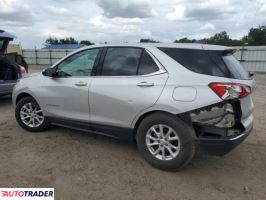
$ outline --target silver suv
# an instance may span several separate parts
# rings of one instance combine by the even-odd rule
[[[21,79],[15,86],[13,94],[13,101],[16,108],[16,119],[20,126],[29,131],[43,131],[50,125],[56,125],[110,136],[124,140],[136,142],[139,150],[144,157],[151,165],[164,170],[180,169],[191,161],[196,150],[200,149],[215,155],[224,155],[244,140],[252,130],[253,120],[253,104],[250,93],[255,89],[255,82],[248,73],[233,56],[234,49],[221,46],[194,44],[140,44],[107,45],[92,46],[77,50],[41,73],[33,74],[26,78]]]

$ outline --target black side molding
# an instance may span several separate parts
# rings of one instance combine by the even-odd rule
[[[73,129],[82,131],[87,132],[93,133],[110,137],[125,141],[132,143],[134,142],[134,138],[133,129],[129,128],[121,127],[106,125],[91,123],[79,121],[72,120],[63,118],[49,117],[48,118],[49,122],[53,125],[55,125]]]

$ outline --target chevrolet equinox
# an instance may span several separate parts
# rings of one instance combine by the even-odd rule
[[[171,170],[183,168],[190,162],[198,149],[214,155],[223,155],[227,153],[244,140],[252,130],[253,124],[253,104],[250,93],[255,89],[255,82],[250,75],[233,56],[234,49],[222,46],[195,44],[147,44],[143,43],[135,44],[128,44],[112,45],[107,44],[82,48],[72,53],[41,73],[32,74],[20,80],[16,85],[13,92],[13,102],[16,107],[15,114],[18,124],[26,130],[36,132],[46,130],[51,124],[110,136],[121,139],[136,142],[139,150],[145,159],[153,166],[165,170]]]

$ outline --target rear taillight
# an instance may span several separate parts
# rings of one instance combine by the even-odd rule
[[[24,67],[20,65],[19,66],[19,73],[22,74],[26,74],[27,72],[25,68],[26,67]]]
[[[242,98],[248,96],[250,93],[250,87],[242,84],[236,83],[226,83],[212,82],[214,83],[210,83],[209,86],[221,99],[225,99]]]

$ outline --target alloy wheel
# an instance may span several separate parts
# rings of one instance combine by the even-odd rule
[[[44,121],[44,117],[41,109],[35,104],[31,102],[29,102],[22,106],[20,110],[20,117],[22,122],[27,126],[32,128],[37,127],[39,127]]]
[[[178,134],[169,126],[162,124],[158,124],[153,126],[147,131],[146,136],[146,144],[151,154],[155,157],[160,160],[171,160],[173,159],[177,156],[180,151],[180,140]]]

